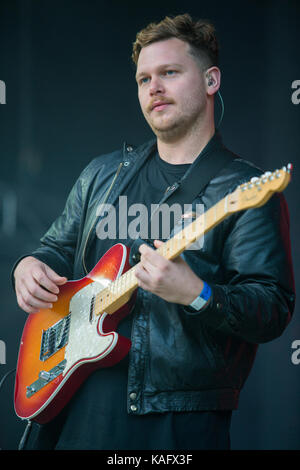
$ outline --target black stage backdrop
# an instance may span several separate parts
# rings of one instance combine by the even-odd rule
[[[79,173],[93,157],[120,147],[125,140],[137,145],[152,136],[139,108],[133,67],[130,60],[132,43],[137,31],[153,20],[161,20],[164,16],[187,12],[194,16],[210,19],[216,26],[221,46],[222,94],[226,108],[221,130],[225,144],[235,152],[266,170],[274,170],[290,162],[294,165],[293,180],[284,192],[290,209],[292,245],[296,285],[300,279],[300,240],[299,204],[300,92],[299,41],[300,7],[298,1],[217,1],[211,2],[166,0],[162,2],[134,2],[90,0],[0,0],[0,9],[0,249],[1,257],[0,378],[16,366],[19,342],[26,315],[18,308],[10,282],[10,269],[15,259],[35,247],[40,237],[63,208],[65,198]],[[297,304],[294,317],[283,336],[259,347],[255,365],[241,395],[239,410],[234,413],[232,425],[232,449],[300,449],[300,362],[296,347],[300,347],[300,323]],[[14,377],[13,373],[6,380],[0,391],[0,448],[8,450],[17,448],[26,425],[15,416],[13,405],[13,389]],[[216,121],[220,115],[220,105],[216,102]]]

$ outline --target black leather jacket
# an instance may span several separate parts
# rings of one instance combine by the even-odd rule
[[[237,409],[240,391],[252,367],[258,344],[272,340],[280,336],[289,322],[294,308],[295,295],[289,236],[289,220],[288,211],[283,194],[275,194],[265,206],[236,213],[230,216],[206,235],[202,249],[186,251],[183,256],[197,274],[212,286],[212,299],[209,306],[197,313],[182,305],[169,303],[150,293],[139,289],[133,314],[133,320],[128,378],[128,412],[135,414],[155,412],[228,409]],[[123,149],[94,159],[82,173],[70,193],[64,211],[41,240],[41,245],[32,255],[45,262],[60,274],[72,279],[80,279],[93,267],[85,265],[98,221],[97,210],[100,202],[114,203],[122,192],[129,180],[135,176],[153,147],[154,140],[135,149],[125,143]],[[242,183],[261,175],[262,171],[233,154],[232,162],[225,167],[198,196],[193,203],[202,203],[207,210]],[[214,135],[214,142],[218,149],[223,148],[218,136]],[[165,195],[163,201],[175,190],[171,188]]]

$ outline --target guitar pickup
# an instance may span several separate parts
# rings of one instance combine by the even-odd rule
[[[43,330],[42,335],[40,353],[40,360],[45,361],[63,347],[67,344],[71,317],[71,314],[68,315],[46,330]]]

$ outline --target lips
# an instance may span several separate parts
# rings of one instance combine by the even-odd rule
[[[150,110],[152,111],[154,110],[159,111],[164,109],[170,104],[171,104],[170,102],[162,101],[154,101],[150,106]]]

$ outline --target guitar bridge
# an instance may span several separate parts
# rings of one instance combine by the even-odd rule
[[[42,336],[40,354],[40,360],[43,361],[47,360],[50,357],[67,344],[68,340],[69,330],[70,324],[71,314],[68,315],[46,330],[43,331]]]
[[[42,370],[39,374],[39,378],[34,382],[30,385],[26,387],[26,397],[29,398],[40,390],[46,385],[60,375],[64,370],[67,361],[63,359],[59,364],[48,371]]]

